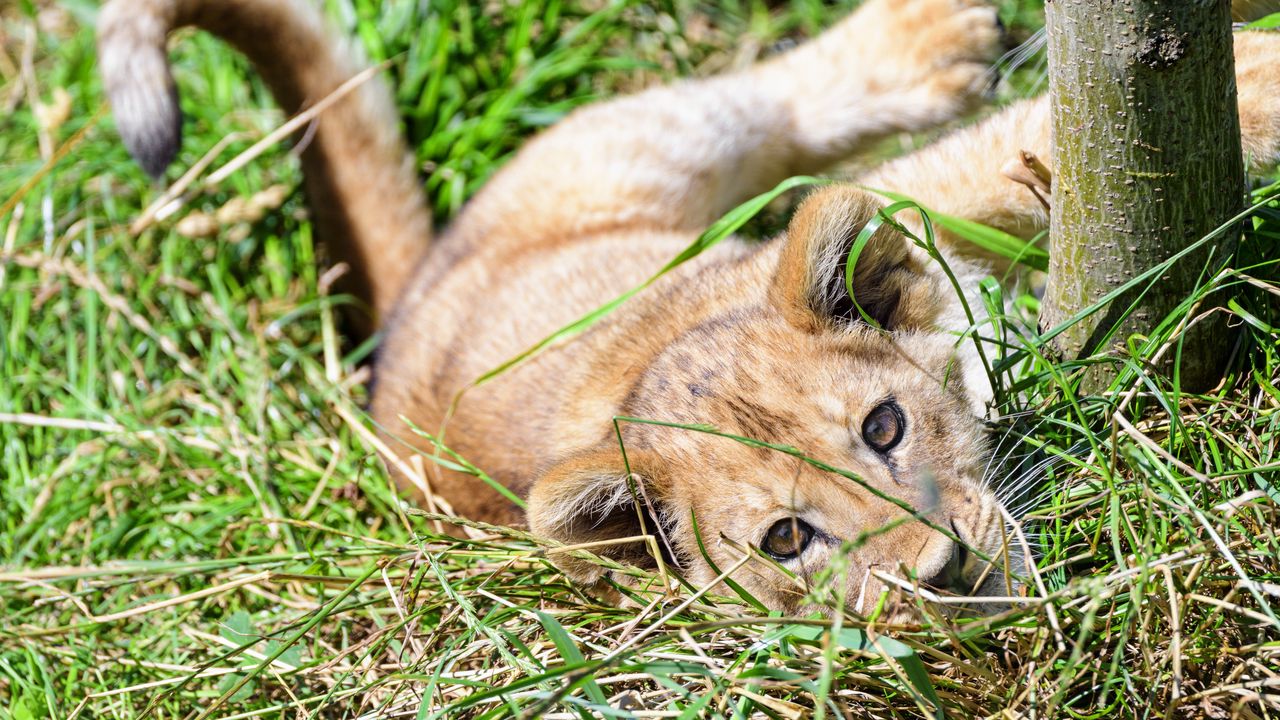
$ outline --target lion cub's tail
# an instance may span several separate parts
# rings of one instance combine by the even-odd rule
[[[112,0],[101,11],[98,33],[101,71],[125,146],[150,175],[159,176],[175,156],[180,143],[181,117],[177,94],[166,56],[166,37],[172,30],[193,24],[226,40],[250,58],[285,111],[291,113],[319,102],[366,67],[355,44],[333,33],[318,7],[309,0]],[[335,260],[351,266],[344,288],[367,302],[376,317],[369,329],[386,317],[430,239],[431,219],[411,154],[402,139],[396,107],[385,84],[375,76],[322,112],[308,131],[302,156],[306,187],[317,232]]]

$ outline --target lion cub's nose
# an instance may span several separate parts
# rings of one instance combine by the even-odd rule
[[[965,582],[963,570],[968,558],[968,553],[963,544],[952,542],[950,554],[946,563],[941,570],[922,582],[935,589],[961,594],[967,594],[971,589]]]

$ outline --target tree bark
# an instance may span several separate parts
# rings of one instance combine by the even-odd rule
[[[1057,326],[1102,297],[1210,232],[1242,209],[1245,189],[1234,71],[1229,0],[1048,0],[1046,7],[1052,111],[1054,175],[1049,281],[1040,321],[1045,331]],[[1129,292],[1056,338],[1060,355],[1074,359],[1121,346],[1134,333],[1149,334],[1194,288],[1210,262],[1215,269],[1235,247],[1235,232],[1181,259],[1147,291],[1134,313],[1121,318],[1138,293]],[[1184,342],[1180,373],[1184,387],[1211,387],[1220,376],[1228,330],[1220,315],[1195,326]]]

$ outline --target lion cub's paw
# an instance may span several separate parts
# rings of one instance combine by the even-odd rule
[[[842,153],[857,149],[864,140],[893,132],[926,130],[953,120],[972,109],[982,98],[994,75],[991,70],[1001,48],[1003,32],[995,9],[984,0],[869,0],[858,10],[808,44],[763,65],[763,80],[787,100],[798,146],[821,157],[838,158]]]
[[[925,87],[941,95],[965,102],[977,100],[988,83],[994,62],[1001,52],[1004,34],[996,9],[986,2],[979,0],[875,0],[864,9],[871,15],[862,31],[864,38],[874,38],[867,49],[876,52],[876,69],[903,88]]]
[[[1235,35],[1236,75],[1243,148],[1254,172],[1266,171],[1280,163],[1280,34],[1269,32],[1243,32]]]

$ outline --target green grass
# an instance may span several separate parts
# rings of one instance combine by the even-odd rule
[[[127,228],[156,193],[116,141],[94,71],[89,2],[66,2],[32,20],[29,5],[0,6],[0,303],[0,718],[480,716],[693,716],[1010,717],[1269,717],[1280,709],[1280,541],[1276,537],[1280,442],[1280,336],[1275,267],[1280,211],[1260,210],[1236,266],[1210,285],[1241,325],[1223,386],[1207,395],[1189,395],[1129,364],[1106,392],[1083,394],[1066,381],[1074,366],[1048,362],[1024,322],[1008,318],[1011,347],[998,364],[1008,414],[993,430],[993,447],[1039,563],[1034,603],[974,622],[894,629],[851,615],[832,623],[766,615],[747,599],[641,592],[623,609],[572,586],[549,564],[537,541],[518,532],[484,527],[466,541],[437,535],[435,521],[398,499],[363,432],[363,349],[343,344],[319,276],[294,161],[278,146],[187,206],[205,213],[278,184],[290,189],[280,208],[207,239],[184,238],[171,217],[135,236]],[[610,4],[588,0],[489,3],[350,0],[332,8],[378,59],[391,58],[403,113],[439,217],[445,220],[529,135],[584,102],[680,74],[713,72],[815,31],[846,11],[847,3]],[[188,118],[179,168],[188,167],[224,136],[239,132],[217,162],[225,162],[282,119],[239,59],[209,38],[192,35],[175,52]],[[50,104],[58,87],[70,93],[70,111],[42,150],[31,96]],[[1004,16],[1020,33],[1036,28],[1036,8],[1008,2]],[[1134,352],[1147,358],[1171,336],[1180,315]],[[1034,63],[1013,80],[1011,94],[1025,93],[1041,79]],[[1032,313],[1035,298],[1022,295],[1010,306]],[[885,145],[886,154],[920,141],[904,138]]]

